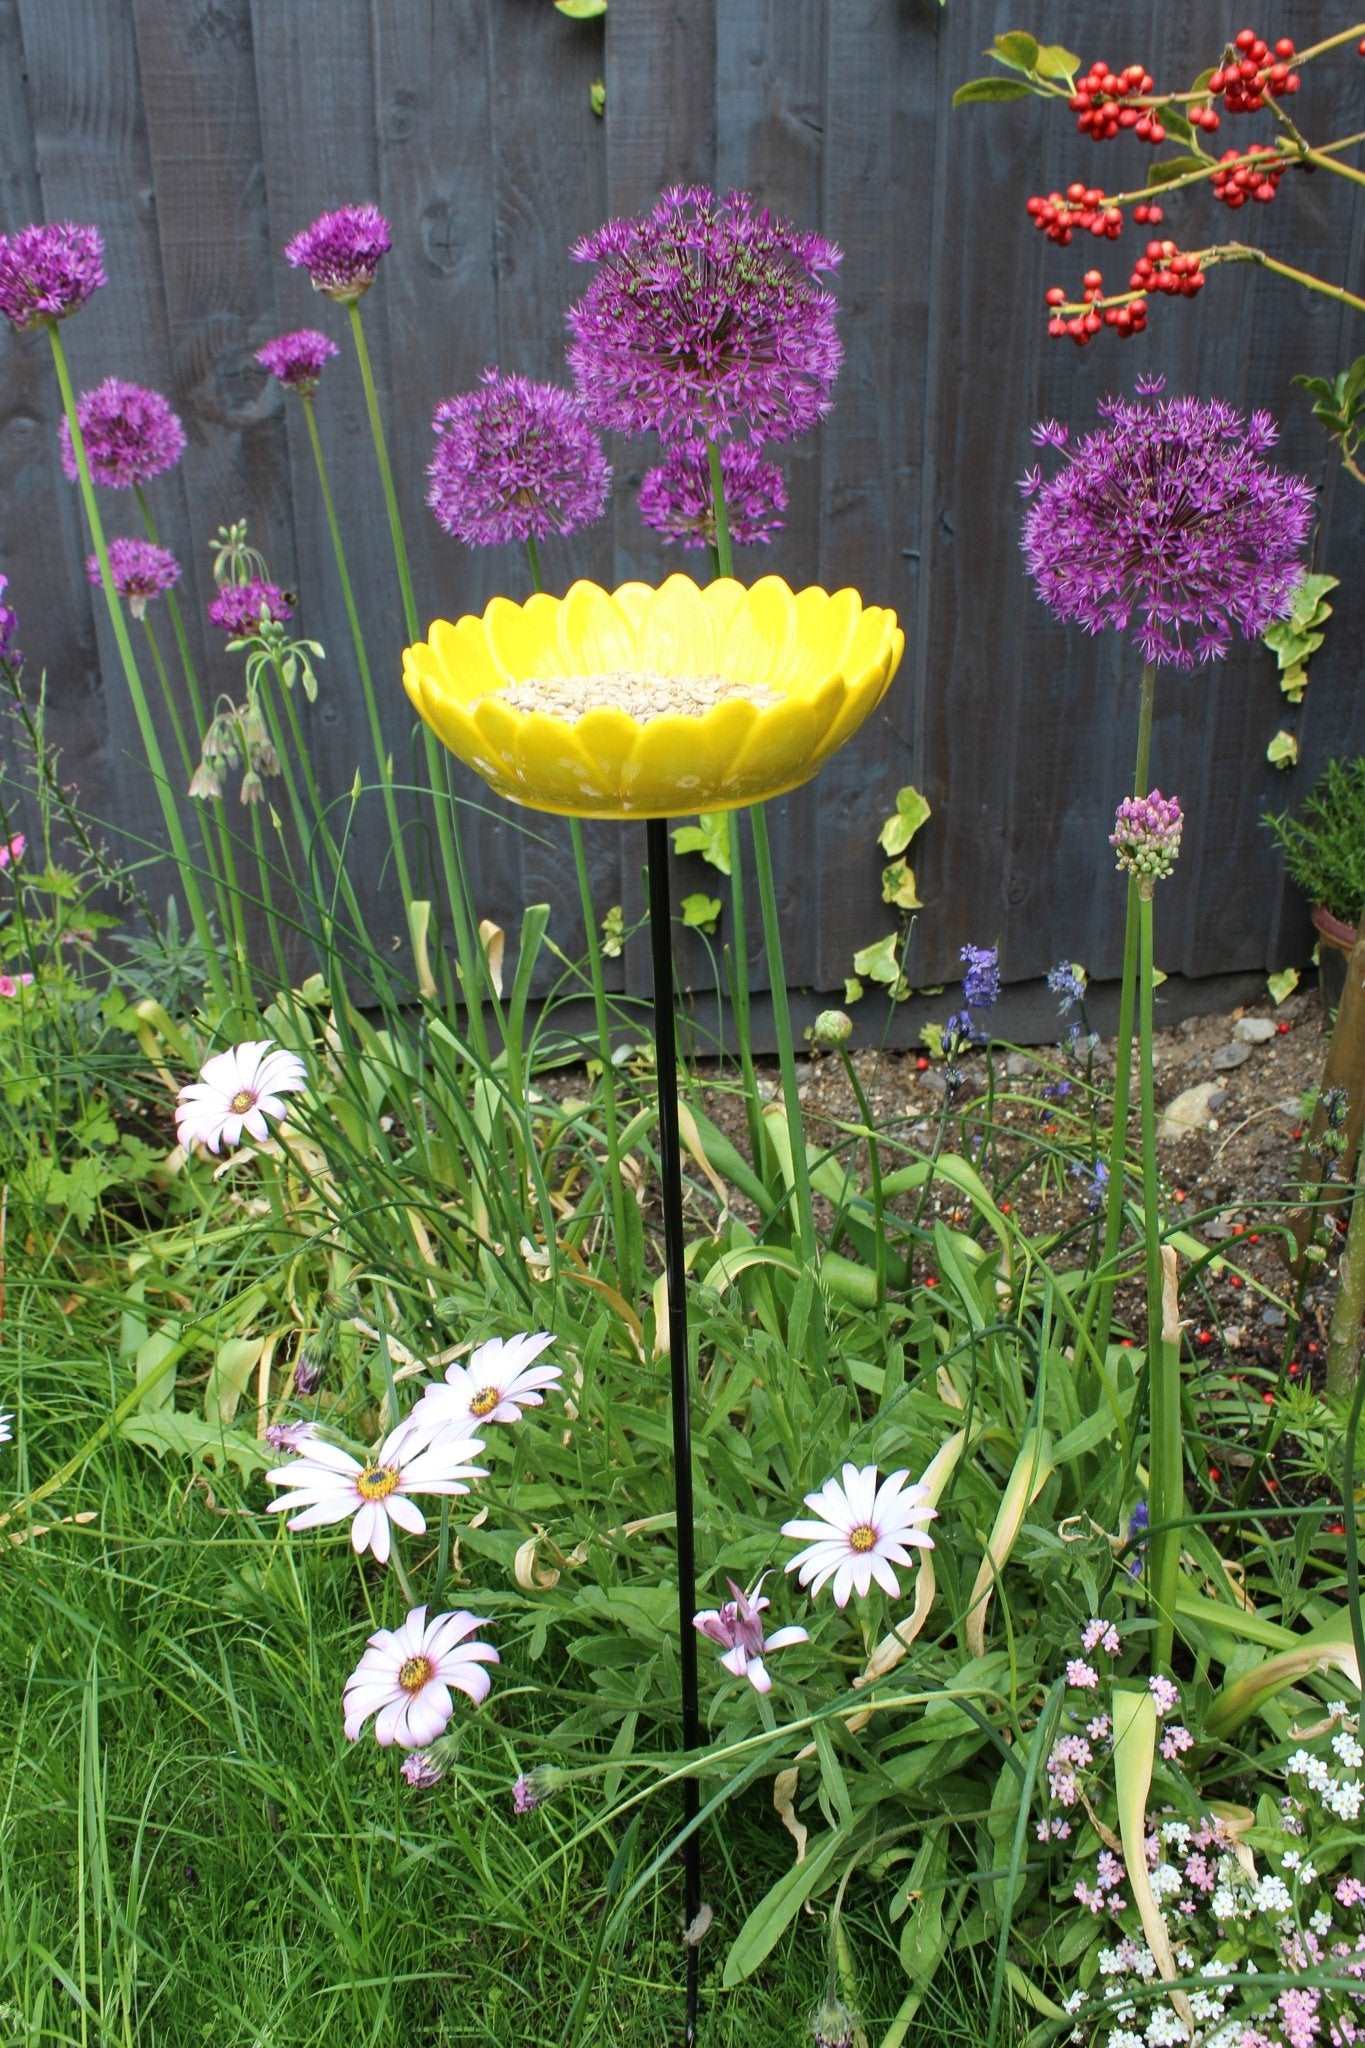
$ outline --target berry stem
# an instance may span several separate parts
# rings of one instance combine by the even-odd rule
[[[1151,185],[1128,192],[1104,196],[1104,206],[1118,208],[1164,198],[1167,194],[1208,180],[1221,172],[1228,172],[1265,160],[1266,144],[1250,148],[1236,159],[1211,159],[1205,167],[1184,173],[1157,186]],[[1356,178],[1365,176],[1356,170],[1342,166],[1332,160],[1332,154],[1365,142],[1365,131],[1358,131],[1312,150],[1305,149],[1309,161]],[[1305,152],[1296,149],[1294,155],[1301,155]]]

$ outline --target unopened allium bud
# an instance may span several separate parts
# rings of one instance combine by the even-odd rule
[[[819,1012],[807,1035],[814,1047],[835,1048],[845,1045],[852,1036],[853,1024],[851,1019],[844,1011],[833,1009]]]
[[[857,2018],[840,1998],[829,1997],[812,2018],[811,2027],[814,2048],[853,2048]]]
[[[1183,816],[1178,799],[1163,797],[1159,790],[1153,790],[1148,796],[1125,798],[1116,809],[1114,833],[1110,835],[1110,843],[1116,850],[1118,867],[1151,885],[1171,874],[1180,849]]]

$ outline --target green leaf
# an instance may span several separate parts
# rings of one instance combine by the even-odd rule
[[[900,1000],[909,991],[901,972],[899,953],[901,936],[894,930],[873,944],[855,953],[853,964],[856,975],[875,981],[891,990],[895,999]]]
[[[598,79],[590,83],[589,92],[590,109],[592,113],[600,119],[604,116],[606,101],[606,90],[604,80]]]
[[[861,999],[864,993],[864,985],[856,976],[845,977],[844,986],[844,1000],[846,1004],[851,1004]]]
[[[1071,82],[1081,65],[1081,58],[1061,44],[1039,46],[1033,69],[1038,76],[1047,80]]]
[[[261,1443],[186,1412],[166,1408],[153,1413],[139,1412],[129,1416],[122,1424],[122,1435],[158,1455],[171,1454],[187,1458],[197,1465],[212,1462],[220,1468],[232,1463],[246,1479],[272,1462]]]
[[[1000,62],[1013,68],[1027,73],[1035,70],[1040,52],[1036,38],[1027,31],[1009,31],[995,37],[991,49],[986,54],[993,56]]]
[[[840,1830],[827,1833],[801,1863],[795,1865],[765,1894],[746,1919],[727,1955],[722,1980],[723,1988],[731,1989],[753,1973],[764,1961],[807,1898],[826,1875],[835,1854],[845,1839]]]
[[[605,957],[614,958],[622,954],[624,939],[624,915],[622,906],[616,905],[607,910],[602,920],[602,950]]]
[[[673,833],[674,851],[679,854],[695,852],[725,875],[731,874],[728,813],[700,814],[696,824],[676,828]]]
[[[1290,966],[1278,972],[1268,975],[1266,984],[1268,992],[1278,1007],[1298,985],[1300,980],[1300,970],[1296,967]]]
[[[1146,182],[1148,188],[1161,187],[1194,171],[1202,171],[1207,168],[1205,159],[1191,155],[1179,155],[1161,159],[1149,165]]]
[[[608,0],[553,0],[557,10],[571,19],[580,20],[594,19],[607,13]]]
[[[884,868],[882,876],[882,897],[885,902],[907,910],[923,908],[917,893],[914,871],[903,859],[898,859]]]
[[[1160,120],[1168,135],[1179,142],[1191,145],[1196,145],[1195,132],[1190,122],[1179,108],[1169,103],[1163,105],[1157,110]]]
[[[1272,739],[1266,750],[1266,759],[1278,769],[1285,770],[1297,764],[1299,756],[1298,742],[1294,735],[1282,728]]]
[[[721,899],[698,892],[684,897],[681,902],[682,921],[685,926],[698,929],[708,933],[713,932],[722,909]]]
[[[987,77],[966,82],[953,93],[952,102],[954,108],[971,104],[1011,101],[1029,95],[1033,88],[1021,80]]]
[[[931,807],[922,794],[909,785],[897,791],[896,810],[884,823],[879,834],[879,843],[885,853],[893,858],[903,854],[915,835],[931,814]]]

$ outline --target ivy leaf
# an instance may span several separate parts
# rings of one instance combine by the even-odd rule
[[[676,828],[673,833],[674,851],[679,854],[695,852],[725,875],[730,875],[729,829],[727,812],[700,814],[696,824]]]
[[[903,859],[899,859],[884,867],[882,877],[882,901],[906,910],[919,909],[923,907],[917,894],[914,871]]]
[[[1296,989],[1300,981],[1300,972],[1297,967],[1291,966],[1278,972],[1268,975],[1266,983],[1267,989],[1277,1007]]]
[[[1009,31],[995,37],[991,49],[984,54],[993,56],[1000,62],[1010,67],[1027,73],[1035,71],[1040,51],[1036,38],[1027,31]]]
[[[844,983],[844,1000],[847,1005],[859,1001],[864,993],[864,986],[861,980],[854,977],[846,977]]]
[[[1299,756],[1298,742],[1294,735],[1282,728],[1270,742],[1266,751],[1266,759],[1278,769],[1285,770],[1297,764]]]
[[[879,843],[885,853],[892,858],[902,855],[917,832],[931,814],[931,807],[925,798],[913,787],[905,786],[897,792],[895,813],[885,821],[879,834]]]
[[[1033,89],[1022,80],[987,77],[966,82],[953,93],[952,102],[954,108],[971,104],[1012,101],[1030,94]]]
[[[721,899],[698,892],[684,897],[681,902],[682,921],[685,926],[698,929],[708,934],[714,932],[722,907]]]
[[[939,1059],[943,1057],[943,1026],[935,1021],[923,1025],[920,1032],[920,1041],[925,1047],[931,1058]]]
[[[855,953],[853,963],[855,975],[868,978],[887,988],[894,1000],[901,1000],[910,992],[902,974],[899,955],[900,935],[894,930],[873,944]]]

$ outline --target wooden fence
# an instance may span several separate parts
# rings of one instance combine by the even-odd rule
[[[563,309],[585,281],[569,245],[602,218],[639,209],[675,179],[743,186],[844,245],[839,291],[848,353],[834,413],[818,434],[784,451],[792,511],[779,545],[744,566],[859,588],[903,614],[907,657],[881,714],[812,786],[773,807],[792,984],[838,990],[855,951],[890,929],[875,835],[901,784],[917,784],[934,810],[913,851],[923,904],[909,970],[920,985],[952,978],[962,942],[1000,940],[1007,980],[1028,980],[1063,955],[1116,974],[1121,920],[1104,834],[1130,773],[1137,661],[1125,643],[1058,627],[1035,600],[1019,559],[1017,486],[1038,415],[1089,420],[1096,397],[1145,368],[1186,389],[1273,408],[1286,422],[1282,454],[1322,485],[1317,561],[1344,582],[1302,711],[1286,711],[1264,649],[1161,685],[1152,778],[1187,802],[1186,854],[1162,905],[1161,965],[1189,977],[1264,968],[1307,953],[1307,920],[1257,819],[1297,795],[1328,755],[1362,748],[1365,492],[1340,473],[1290,376],[1333,371],[1365,348],[1365,320],[1246,267],[1219,271],[1197,303],[1157,301],[1146,340],[1076,349],[1043,333],[1043,287],[1076,278],[1090,245],[1057,252],[1028,229],[1023,199],[1078,175],[1138,183],[1148,160],[1136,142],[1096,147],[1035,102],[952,112],[949,99],[996,33],[1030,18],[1017,0],[612,0],[606,22],[572,23],[544,0],[0,0],[0,193],[5,227],[37,218],[95,220],[107,239],[109,285],[66,331],[81,386],[114,372],[166,390],[190,434],[184,464],[152,489],[197,619],[211,594],[209,538],[218,524],[243,515],[328,656],[310,730],[323,788],[340,794],[371,756],[300,410],[254,366],[254,349],[287,325],[345,325],[279,257],[286,236],[329,205],[373,198],[392,219],[396,244],[367,303],[423,613],[456,615],[524,582],[516,557],[463,552],[441,534],[422,505],[431,411],[488,364],[562,377]],[[87,808],[134,835],[147,827],[150,795],[112,642],[83,578],[77,501],[56,460],[57,393],[41,340],[3,338],[0,552],[32,662],[47,666],[52,726]],[[398,762],[409,759],[410,717],[398,681],[402,626],[355,366],[347,355],[327,370],[318,405]],[[495,802],[468,782],[467,838],[479,911],[514,931],[523,902],[549,899],[566,946],[579,926],[562,831]],[[1079,50],[1189,78],[1239,23],[1211,4],[1153,12],[1130,1],[1046,0],[1032,24]],[[1365,194],[1321,175],[1287,178],[1277,203],[1236,228],[1329,277],[1365,278]],[[620,487],[607,524],[544,551],[550,581],[655,574],[685,565],[639,523],[632,487],[654,452],[639,442],[613,448]],[[1313,70],[1296,109],[1316,137],[1361,124],[1363,66],[1352,51]],[[640,832],[610,826],[590,835],[598,900],[639,910]],[[378,797],[365,799],[354,867],[384,927],[398,930]],[[1227,236],[1232,220],[1205,191],[1171,204],[1172,225],[1194,242]],[[1320,0],[1281,0],[1273,27],[1306,44],[1345,19]],[[1281,776],[1264,759],[1280,724],[1297,730],[1302,765]],[[216,635],[200,651],[216,689],[236,680]],[[1098,246],[1117,275],[1141,229]],[[689,858],[678,885],[714,888],[715,876]],[[123,503],[105,495],[112,530],[131,531]]]

